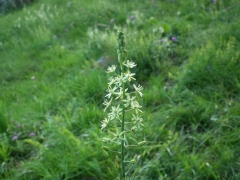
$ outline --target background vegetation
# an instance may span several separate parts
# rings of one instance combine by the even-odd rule
[[[240,139],[239,135],[240,121],[240,35],[240,4],[238,0],[204,0],[200,1],[188,0],[181,1],[165,0],[90,0],[82,1],[76,0],[68,1],[58,0],[24,1],[18,4],[10,0],[0,0],[0,115],[0,179],[32,180],[36,179],[93,180],[97,179],[110,180],[114,179],[117,173],[112,162],[105,155],[102,150],[100,123],[104,116],[102,105],[107,85],[106,65],[116,62],[116,33],[118,27],[122,27],[126,37],[126,47],[130,59],[138,65],[136,71],[138,81],[145,87],[143,99],[145,127],[139,136],[147,141],[147,145],[132,151],[139,154],[137,164],[135,168],[139,168],[137,180],[171,180],[176,179],[187,180],[240,179]]]

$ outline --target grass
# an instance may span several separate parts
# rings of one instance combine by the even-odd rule
[[[118,173],[114,163],[102,149],[100,122],[106,115],[103,111],[103,101],[107,87],[106,65],[116,62],[116,38],[117,28],[121,26],[126,37],[126,47],[129,59],[137,63],[136,78],[144,87],[142,103],[144,107],[144,130],[136,135],[148,142],[145,146],[134,149],[128,157],[138,153],[138,160],[134,169],[138,169],[137,180],[174,179],[188,180],[223,179],[235,180],[240,178],[240,143],[239,138],[240,116],[239,112],[240,78],[240,55],[238,51],[240,47],[239,27],[240,3],[236,0],[225,1],[219,0],[215,3],[205,0],[200,2],[188,0],[182,1],[105,0],[79,1],[42,0],[36,1],[18,10],[1,11],[0,20],[0,122],[0,179],[72,179],[92,180],[97,179],[115,179]],[[100,66],[98,59],[106,60]],[[29,136],[34,132],[36,136]]]

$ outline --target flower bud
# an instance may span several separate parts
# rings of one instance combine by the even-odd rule
[[[124,34],[120,31],[118,31],[118,39],[121,39],[121,36]]]
[[[142,141],[138,143],[138,146],[142,146],[146,144],[146,141]]]
[[[122,46],[124,43],[124,42],[121,38],[120,43]]]
[[[120,48],[121,46],[118,42],[118,49],[121,53]]]
[[[110,149],[106,146],[102,146],[102,150],[103,149],[106,151],[110,151]]]
[[[120,54],[122,53],[118,54],[118,59],[120,62],[122,58],[122,54]]]
[[[119,48],[118,50],[117,48],[117,54],[119,55],[121,53]]]
[[[135,155],[133,159],[130,161],[134,164],[135,164],[137,160],[137,155]]]
[[[109,138],[104,138],[103,137],[102,142],[107,142],[107,143],[111,141],[111,139]]]
[[[139,169],[138,169],[134,172],[134,176],[137,176],[138,174]]]
[[[105,149],[103,152],[105,157],[109,158],[109,155],[107,151],[106,153]]]
[[[131,129],[131,131],[136,131],[137,129],[136,125],[135,127],[134,125]]]

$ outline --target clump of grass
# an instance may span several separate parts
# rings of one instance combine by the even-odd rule
[[[230,37],[230,39],[226,41],[221,39],[218,40],[218,44],[217,46],[210,42],[208,42],[206,46],[196,50],[195,54],[191,57],[189,63],[185,67],[184,73],[182,73],[181,77],[180,82],[184,85],[189,89],[207,98],[212,98],[216,100],[220,99],[224,95],[229,96],[233,96],[238,95],[239,89],[238,84],[240,80],[240,75],[237,71],[240,67],[240,65],[238,61],[239,57],[239,52],[235,51],[236,45],[236,40],[234,37]]]

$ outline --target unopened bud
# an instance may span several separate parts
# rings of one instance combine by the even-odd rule
[[[106,151],[110,151],[110,149],[106,146],[102,146],[102,150],[103,149]]]
[[[139,169],[138,169],[134,172],[134,176],[137,176],[138,174]]]
[[[131,131],[136,131],[137,129],[136,125],[135,127],[134,125],[131,129]]]
[[[109,156],[108,151],[107,153],[104,149],[103,153],[104,151],[104,156],[108,158],[109,158]]]
[[[108,138],[104,138],[103,137],[102,142],[110,142],[112,140]]]
[[[120,62],[122,58],[122,54],[120,54],[122,53],[118,54],[118,59]]]
[[[142,141],[138,143],[138,146],[142,146],[146,144],[146,141]]]
[[[133,159],[130,161],[134,164],[135,164],[137,160],[137,155],[135,155]]]
[[[121,37],[123,34],[119,29],[118,34],[118,39],[121,39]]]
[[[119,48],[118,50],[117,48],[117,54],[119,55],[121,53]]]

